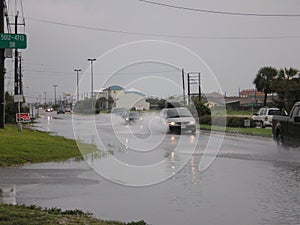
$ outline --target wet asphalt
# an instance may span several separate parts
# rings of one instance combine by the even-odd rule
[[[281,148],[270,138],[251,137],[240,135],[226,135],[223,139],[221,134],[216,134],[212,148],[218,147],[218,141],[222,140],[221,148],[212,164],[205,171],[199,171],[199,165],[204,156],[205,150],[211,140],[209,133],[197,133],[194,138],[189,134],[179,135],[165,134],[159,120],[155,121],[152,114],[140,124],[128,126],[121,120],[114,121],[116,126],[110,127],[111,122],[107,116],[100,116],[92,119],[77,117],[72,119],[72,115],[66,115],[44,114],[35,128],[71,138],[75,137],[82,141],[96,144],[100,149],[107,148],[113,152],[113,158],[122,161],[126,165],[146,166],[165,160],[163,166],[153,172],[129,170],[131,174],[124,173],[128,167],[109,167],[113,162],[110,157],[87,158],[83,161],[69,160],[65,162],[26,165],[18,167],[0,168],[0,185],[16,185],[16,203],[33,204],[45,207],[59,207],[65,209],[73,209],[77,208],[91,212],[97,217],[104,219],[110,219],[126,221],[139,220],[143,219],[151,224],[285,224],[300,224],[300,149]],[[90,123],[94,124],[97,135],[93,136],[94,132],[89,133]],[[150,127],[146,125],[149,121],[154,121]],[[151,145],[155,142],[161,144],[157,146]],[[143,148],[148,152],[141,152]],[[189,150],[191,146],[196,149]]]

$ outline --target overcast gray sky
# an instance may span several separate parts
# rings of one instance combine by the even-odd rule
[[[54,93],[53,84],[58,84],[57,94],[69,93],[74,94],[76,86],[76,77],[75,68],[80,68],[88,74],[90,64],[86,58],[97,58],[112,49],[129,42],[148,40],[160,40],[172,42],[185,47],[198,54],[215,74],[222,90],[215,86],[203,87],[208,91],[220,91],[225,92],[229,95],[238,95],[238,89],[254,88],[252,82],[257,71],[263,66],[273,66],[277,68],[292,67],[300,69],[300,16],[289,17],[277,16],[236,16],[223,14],[207,13],[166,7],[150,4],[136,0],[87,0],[23,0],[23,10],[26,22],[25,33],[27,34],[28,46],[26,50],[22,50],[24,82],[24,92],[30,102],[47,92],[47,98],[53,98]],[[228,0],[224,1],[214,0],[206,1],[188,0],[184,1],[174,0],[154,0],[158,2],[190,8],[227,12],[235,12],[261,14],[300,14],[300,4],[298,0]],[[173,69],[169,66],[154,66],[149,69],[149,65],[145,67],[138,66],[135,72],[149,72],[169,71]],[[6,82],[8,91],[12,91],[13,66],[10,59],[6,59],[6,64],[8,71]],[[9,13],[12,17],[15,13],[15,1],[21,14],[21,0],[8,1],[10,9]],[[132,34],[117,32],[109,32],[97,29],[86,28],[97,28],[134,33],[154,34],[158,36]],[[165,96],[174,92],[165,90],[154,94]],[[125,85],[132,80],[120,79],[118,85]],[[180,73],[175,73],[174,82],[180,83]],[[98,74],[95,67],[94,76],[102,76],[103,71]],[[100,84],[95,83],[94,88],[98,89]],[[20,26],[20,33],[25,30]],[[127,71],[135,71],[132,67]],[[207,79],[204,73],[202,79]]]

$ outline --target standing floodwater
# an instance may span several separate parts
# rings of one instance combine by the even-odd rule
[[[205,171],[200,173],[197,168],[202,156],[202,147],[206,146],[209,138],[208,134],[200,133],[197,148],[185,166],[177,173],[166,181],[150,186],[133,187],[119,184],[123,181],[113,181],[105,179],[91,169],[85,161],[78,162],[72,161],[61,163],[49,163],[32,165],[19,168],[0,168],[1,179],[0,184],[10,183],[16,184],[17,196],[17,203],[34,204],[46,207],[59,207],[65,209],[71,209],[78,208],[92,213],[98,218],[128,221],[145,219],[149,224],[167,225],[198,224],[241,224],[245,225],[262,224],[300,224],[300,149],[281,149],[269,138],[258,138],[242,136],[227,136],[224,140],[220,153],[212,165]],[[123,141],[130,143],[131,139],[126,132],[126,124],[120,121],[119,133],[123,140],[116,140],[110,128],[106,122],[108,115],[101,115],[96,118],[96,128],[99,134],[105,136],[104,145],[108,146],[117,159],[130,163],[151,163],[158,159],[167,158],[171,168],[186,156],[184,152],[173,152],[174,146],[181,136],[174,134],[166,134],[162,146],[149,153],[150,158],[143,159],[143,155],[139,153],[133,153],[123,145]],[[59,135],[74,137],[70,115],[62,115],[49,118],[46,114],[40,120],[40,129],[54,132]],[[147,127],[134,125],[131,130],[147,140],[149,130]],[[81,139],[90,142],[98,142],[92,137],[82,135]],[[93,158],[94,163],[105,163],[106,157]],[[158,136],[163,133],[163,129],[153,124]],[[193,141],[191,134],[184,134],[184,139]],[[87,118],[78,116],[78,120]]]

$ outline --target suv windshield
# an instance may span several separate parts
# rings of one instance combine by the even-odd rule
[[[280,110],[269,110],[268,115],[286,115],[286,113],[284,111]]]
[[[172,108],[174,109],[169,109],[167,112],[167,118],[171,118],[186,117],[192,117],[192,115],[188,109],[184,108]]]

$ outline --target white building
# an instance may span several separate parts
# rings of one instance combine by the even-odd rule
[[[117,96],[121,93],[125,91],[124,90],[121,86],[116,85],[112,85],[114,86],[111,86],[107,88],[101,88],[97,93],[96,91],[97,98],[99,98],[103,97],[107,99],[110,97],[112,97],[113,100],[116,100]]]
[[[118,108],[124,108],[129,110],[133,108],[134,108],[137,110],[149,110],[150,108],[150,103],[146,102],[146,95],[143,94],[137,90],[132,88],[123,92],[121,92],[116,96],[115,103],[115,107]]]

